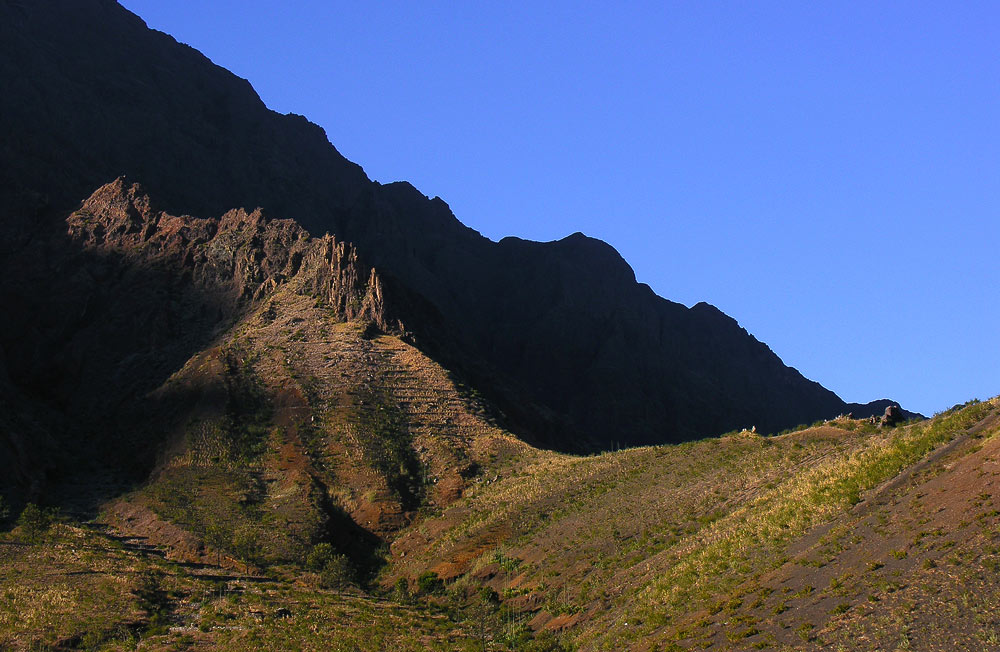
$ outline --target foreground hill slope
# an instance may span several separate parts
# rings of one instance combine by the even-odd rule
[[[363,594],[293,583],[212,566],[184,564],[163,559],[161,551],[139,540],[114,536],[90,527],[60,523],[30,542],[18,534],[0,534],[0,647],[6,651],[51,650],[95,650],[121,652],[128,650],[186,650],[240,652],[259,650],[294,650],[316,652],[348,652],[391,649],[404,652],[480,650],[477,622],[429,605],[388,600]]]
[[[1000,561],[1000,401],[972,402],[924,422],[878,431],[865,422],[843,419],[773,438],[741,433],[692,443],[578,457],[532,449],[475,418],[474,403],[442,385],[438,390],[459,425],[460,442],[422,441],[483,460],[482,470],[445,489],[427,484],[420,512],[400,513],[386,507],[399,503],[375,462],[365,496],[349,495],[367,465],[356,459],[351,484],[336,491],[336,478],[352,465],[337,452],[342,442],[366,422],[362,403],[336,411],[308,433],[314,411],[295,401],[275,402],[261,454],[234,465],[226,433],[201,427],[212,420],[210,391],[188,407],[204,421],[191,421],[147,486],[106,505],[102,521],[112,526],[113,537],[100,525],[61,526],[41,535],[22,526],[0,537],[0,643],[15,649],[61,648],[140,649],[332,649],[645,650],[851,649],[988,650],[997,643],[995,570]],[[353,516],[382,514],[383,565],[368,593],[341,583],[332,591],[308,552],[308,527],[322,511],[323,494],[352,510],[375,498]],[[308,325],[299,350],[278,352],[286,324],[260,327],[261,315],[249,318],[237,339],[275,360],[254,359],[251,370],[293,359],[290,376],[306,381],[313,372],[307,351],[320,324]],[[344,323],[325,338],[345,344],[338,358],[363,341],[374,343],[360,358],[402,350],[394,337],[358,340]],[[198,355],[162,391],[213,384],[212,363]],[[342,550],[351,551],[335,518],[323,527]],[[214,529],[232,527],[237,536],[213,538]],[[322,374],[304,386],[333,386]],[[413,377],[433,379],[433,364]]]
[[[844,419],[777,437],[760,437],[748,432],[676,446],[644,448],[583,458],[549,454],[509,468],[498,483],[476,488],[439,515],[405,531],[392,546],[392,565],[385,578],[414,577],[429,570],[449,579],[457,593],[485,584],[497,591],[515,622],[557,633],[583,650],[912,649],[984,649],[997,640],[995,565],[1000,562],[1000,492],[1000,404],[997,400],[960,407],[927,421],[881,431],[866,422]]]
[[[328,232],[353,245],[384,279],[405,286],[423,308],[403,319],[423,350],[469,379],[505,413],[508,426],[535,443],[560,450],[602,450],[611,445],[678,441],[754,424],[763,433],[849,411],[837,396],[784,365],[777,356],[717,309],[702,303],[690,308],[662,299],[635,280],[632,270],[610,246],[577,233],[555,243],[536,243],[510,238],[495,244],[459,223],[441,199],[428,199],[406,183],[379,185],[339,154],[319,128],[300,117],[269,112],[247,82],[212,64],[198,52],[146,27],[141,20],[110,0],[1,0],[0,5],[0,73],[5,91],[0,97],[0,228],[4,250],[0,260],[0,294],[10,316],[0,327],[0,380],[18,402],[37,400],[52,379],[69,372],[58,358],[41,359],[45,351],[61,350],[72,337],[59,307],[38,298],[68,276],[58,260],[30,273],[17,261],[36,256],[38,244],[63,231],[62,218],[97,187],[123,175],[142,183],[163,209],[175,215],[216,216],[239,206],[295,220],[316,237]]]

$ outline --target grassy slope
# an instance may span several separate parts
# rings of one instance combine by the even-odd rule
[[[223,573],[218,568],[195,569],[147,555],[93,530],[63,525],[55,527],[41,542],[27,544],[14,533],[0,536],[0,649],[174,650],[193,649],[242,651],[263,649],[286,650],[451,650],[476,649],[471,626],[433,608],[388,602],[366,597]]]
[[[992,435],[996,402],[974,404],[923,423],[877,433],[847,420],[774,438],[741,435],[677,446],[637,449],[584,459],[540,454],[491,485],[483,485],[438,517],[412,528],[393,547],[393,572],[409,576],[429,567],[455,579],[455,587],[488,582],[534,626],[566,630],[566,636],[586,649],[701,647],[741,649],[782,645],[814,645],[837,639],[843,617],[872,594],[861,590],[807,609],[794,601],[816,592],[832,557],[849,548],[843,541],[865,540],[863,535],[830,535],[850,531],[858,510],[873,500],[872,490],[954,441],[950,455],[973,454],[980,437]],[[874,543],[866,553],[854,553],[838,577],[841,584],[884,561],[891,551]],[[776,586],[772,576],[790,565],[802,571],[793,583]],[[975,488],[986,460],[978,460],[962,477]],[[910,473],[876,496],[909,488]],[[922,473],[947,472],[941,458],[926,463]],[[938,525],[943,534],[959,531],[960,517]],[[777,617],[796,606],[809,618]],[[964,433],[977,424],[988,425],[972,438]],[[805,557],[797,557],[799,547],[820,546]],[[825,527],[823,543],[810,544]],[[994,516],[984,516],[979,522],[992,525]]]
[[[995,570],[1000,567],[1000,498],[993,489],[1000,467],[999,409],[997,400],[970,405],[923,423],[877,433],[846,421],[768,439],[746,434],[676,446],[636,449],[580,459],[522,448],[483,455],[491,470],[472,481],[464,496],[439,512],[417,520],[393,540],[390,563],[380,575],[386,584],[434,569],[450,581],[445,595],[424,596],[414,603],[377,599],[353,590],[347,596],[317,587],[314,577],[280,566],[267,578],[165,561],[125,547],[99,532],[62,526],[42,544],[24,545],[15,532],[0,541],[0,644],[19,650],[59,645],[89,649],[356,649],[481,649],[506,649],[522,627],[557,630],[564,641],[586,649],[982,649],[998,639]],[[502,605],[485,608],[475,597],[484,585],[496,589]]]

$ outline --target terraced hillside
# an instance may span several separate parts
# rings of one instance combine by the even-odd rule
[[[58,525],[30,543],[15,535],[0,536],[0,650],[217,650],[240,651],[265,649],[284,650],[344,651],[389,649],[413,651],[478,649],[475,625],[437,608],[385,600],[354,592],[333,591],[259,576],[229,572],[216,567],[175,563],[148,552],[151,546],[71,525]]]
[[[267,561],[303,559],[310,543],[330,538],[369,557],[372,543],[401,529],[420,512],[442,507],[460,497],[467,484],[493,466],[493,459],[528,446],[490,424],[482,407],[463,395],[448,373],[394,335],[366,335],[367,323],[341,321],[310,297],[291,287],[274,294],[263,308],[243,322],[225,342],[196,356],[158,392],[157,398],[166,405],[188,405],[174,417],[174,429],[151,483],[129,498],[128,505],[141,504],[204,535],[214,528],[252,527],[246,533],[256,544],[282,537],[263,547]],[[237,525],[248,518],[254,525]],[[135,518],[124,506],[120,511]]]

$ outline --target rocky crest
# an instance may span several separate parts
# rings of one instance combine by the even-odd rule
[[[173,216],[153,209],[149,198],[139,184],[128,184],[120,178],[99,189],[66,219],[69,237],[87,250],[105,255],[115,254],[132,265],[155,266],[170,270],[182,280],[211,294],[224,313],[231,315],[264,299],[280,285],[296,277],[310,294],[320,298],[343,320],[369,320],[383,330],[402,330],[401,322],[391,323],[386,311],[383,282],[373,268],[366,273],[354,248],[330,235],[314,238],[293,220],[267,218],[261,208],[248,213],[243,209],[233,209],[217,219]]]

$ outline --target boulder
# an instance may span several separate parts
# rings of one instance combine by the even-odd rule
[[[899,405],[894,404],[887,407],[880,421],[880,425],[884,427],[893,427],[902,423],[903,423],[904,419],[903,413]]]

